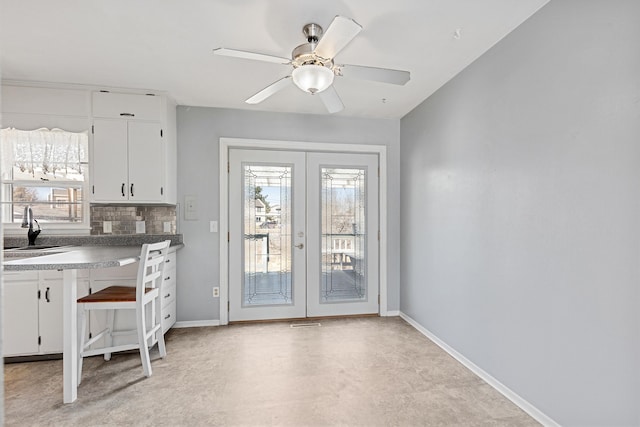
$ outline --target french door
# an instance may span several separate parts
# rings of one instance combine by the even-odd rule
[[[378,155],[230,149],[229,155],[229,321],[235,321],[378,313]]]

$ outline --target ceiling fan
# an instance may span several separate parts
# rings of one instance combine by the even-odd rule
[[[399,85],[403,85],[409,81],[411,74],[407,71],[352,65],[334,64],[334,58],[363,28],[352,19],[336,15],[324,34],[321,26],[314,23],[306,24],[303,28],[303,33],[308,42],[298,46],[293,50],[291,59],[264,54],[224,48],[214,49],[213,54],[276,63],[294,66],[291,74],[273,83],[249,98],[245,102],[251,104],[257,104],[287,87],[293,82],[299,89],[311,94],[318,94],[328,111],[332,113],[340,111],[345,107],[332,84],[335,76],[342,76]]]

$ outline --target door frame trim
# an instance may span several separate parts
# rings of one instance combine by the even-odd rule
[[[219,196],[219,253],[220,261],[219,276],[220,296],[219,300],[220,310],[220,325],[227,325],[229,321],[228,314],[229,284],[229,259],[228,255],[229,243],[224,234],[229,232],[228,177],[229,149],[236,148],[249,149],[253,148],[258,149],[328,152],[363,153],[378,154],[380,171],[379,175],[379,289],[380,301],[379,306],[380,316],[388,316],[387,303],[387,261],[387,147],[383,145],[347,144],[277,140],[267,140],[221,137],[219,147]]]

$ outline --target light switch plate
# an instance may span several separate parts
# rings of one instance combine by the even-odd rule
[[[103,233],[112,233],[112,221],[103,221]]]
[[[165,221],[163,224],[163,231],[166,233],[170,233],[171,231],[171,222],[169,221]]]
[[[210,221],[210,232],[215,233],[219,232],[218,231],[218,222],[216,221]]]
[[[143,234],[146,232],[145,229],[145,221],[136,221],[136,233],[139,234]]]

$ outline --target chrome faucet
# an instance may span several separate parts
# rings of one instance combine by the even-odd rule
[[[31,207],[27,205],[24,210],[23,220],[21,226],[23,228],[28,228],[27,237],[28,235],[28,246],[35,246],[35,241],[38,236],[41,232],[41,228],[39,225],[38,221],[33,218],[33,213]],[[33,223],[35,222],[37,226],[37,230],[33,230]]]

